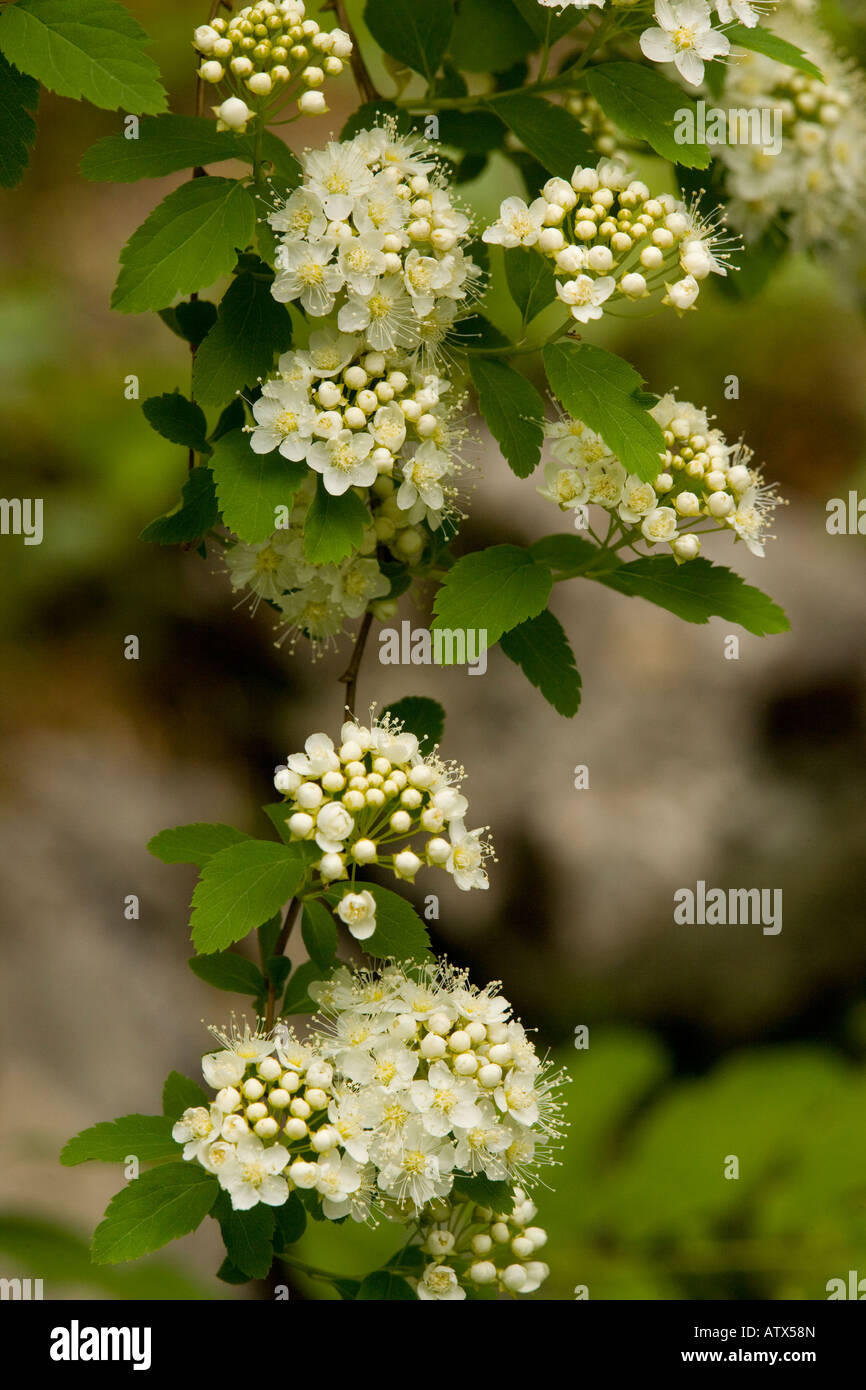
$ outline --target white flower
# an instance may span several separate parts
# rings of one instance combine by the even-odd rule
[[[260,1202],[270,1206],[280,1206],[288,1200],[289,1190],[286,1180],[279,1176],[289,1160],[288,1150],[278,1143],[266,1149],[257,1136],[251,1134],[241,1139],[237,1146],[236,1163],[225,1177],[224,1185],[231,1199],[232,1207],[236,1210],[249,1210]]]
[[[662,63],[673,62],[683,79],[694,87],[703,81],[704,61],[728,55],[731,44],[725,35],[713,29],[710,7],[702,0],[656,0],[654,12],[658,27],[646,29],[640,36],[640,48],[651,61]]]
[[[283,207],[270,214],[267,219],[270,226],[289,240],[295,240],[304,238],[314,242],[324,237],[327,229],[327,220],[320,199],[308,190],[302,188],[292,192]]]
[[[342,850],[343,844],[354,828],[355,822],[354,818],[341,802],[335,801],[326,804],[318,811],[316,825],[316,843],[325,852],[337,853]]]
[[[352,936],[359,940],[366,940],[374,933],[376,925],[376,903],[372,894],[367,889],[360,892],[350,892],[345,894],[336,908],[336,914],[348,928]]]
[[[373,182],[373,177],[360,151],[353,142],[330,142],[324,150],[306,152],[303,163],[307,187],[318,197],[329,220],[345,220],[352,212],[355,200],[369,191]]]
[[[269,541],[256,545],[237,543],[225,552],[225,564],[230,575],[233,589],[247,588],[258,598],[277,603],[281,595],[309,576],[312,568],[304,560],[302,542],[287,533],[277,532]]]
[[[437,513],[444,506],[444,496],[440,481],[450,472],[450,458],[430,440],[421,445],[412,458],[403,464],[403,481],[397,493],[397,506],[407,511],[419,500],[428,508]]]
[[[306,777],[317,778],[330,771],[338,770],[340,765],[339,757],[335,751],[333,742],[329,736],[323,733],[310,735],[305,742],[305,754],[290,754],[286,764],[289,769]]]
[[[278,449],[283,456],[293,461],[302,461],[311,441],[316,415],[306,390],[300,386],[276,383],[271,391],[263,394],[254,402],[252,410],[257,427],[251,431],[250,444],[254,453],[262,454]]]
[[[484,230],[482,240],[487,243],[497,244],[507,248],[535,245],[543,225],[547,209],[546,199],[538,198],[529,207],[520,197],[512,196],[502,202],[498,221]]]
[[[554,502],[564,510],[572,508],[576,509],[584,503],[588,495],[588,487],[585,477],[574,468],[562,468],[556,460],[550,460],[544,465],[545,486],[536,488],[539,494]]]
[[[232,97],[227,99],[220,104],[211,108],[213,112],[217,117],[217,130],[229,130],[239,133],[244,133],[250,120],[255,119],[255,115],[241,98]]]
[[[656,493],[651,483],[643,481],[635,475],[629,475],[623,487],[622,496],[617,509],[621,519],[631,524],[638,522],[656,506]]]
[[[202,1106],[187,1108],[172,1129],[172,1136],[175,1141],[184,1145],[183,1156],[185,1161],[202,1158],[211,1146],[219,1137],[224,1118],[223,1113],[217,1106],[213,1105],[208,1108]]]
[[[677,514],[673,508],[665,506],[653,508],[644,518],[641,525],[641,531],[645,539],[652,543],[659,543],[669,541],[676,535],[677,525]]]
[[[417,344],[418,336],[412,303],[400,276],[391,275],[380,278],[372,294],[365,296],[350,290],[346,302],[338,312],[338,327],[345,332],[364,332],[372,348],[378,351],[392,351],[398,347],[410,348]]]
[[[386,260],[381,248],[381,235],[361,235],[347,239],[339,245],[338,262],[346,283],[352,293],[361,296],[369,296],[373,291],[377,281],[386,271]]]
[[[341,605],[347,617],[356,618],[363,614],[372,600],[383,597],[389,593],[391,588],[391,581],[380,569],[376,560],[363,558],[350,561],[339,573],[335,579],[332,592],[335,601]]]
[[[533,1072],[521,1072],[513,1069],[504,1080],[502,1085],[496,1088],[494,1095],[495,1102],[500,1111],[509,1113],[521,1126],[532,1126],[539,1118],[539,1108],[535,1085],[535,1076]]]
[[[414,1104],[420,1113],[421,1122],[427,1133],[437,1137],[445,1137],[454,1127],[469,1128],[479,1122],[480,1118],[476,1105],[479,1095],[477,1083],[456,1076],[444,1062],[435,1062],[430,1068],[426,1079],[411,1082],[410,1093]]]
[[[369,486],[375,481],[378,472],[376,463],[369,458],[374,446],[373,437],[368,433],[343,429],[332,439],[314,443],[308,451],[307,460],[309,467],[322,475],[325,488],[333,496],[343,495],[350,487]]]
[[[299,299],[303,308],[313,316],[320,317],[329,313],[334,306],[336,293],[343,287],[344,277],[339,265],[331,263],[336,243],[330,238],[316,242],[302,241],[283,243],[278,247],[276,256],[277,272],[270,292],[278,302],[284,303]]]
[[[316,1167],[315,1189],[323,1198],[322,1206],[325,1216],[336,1221],[350,1212],[350,1199],[361,1187],[362,1173],[358,1163],[351,1157],[341,1156],[335,1148],[319,1157]]]
[[[736,20],[750,28],[755,27],[759,22],[760,14],[748,0],[714,0],[714,7],[721,22],[725,24],[730,23]]]
[[[603,276],[596,279],[581,273],[577,278],[563,283],[557,280],[557,295],[570,308],[572,316],[579,322],[584,323],[601,318],[603,313],[601,306],[616,289],[616,280],[611,276]]]
[[[467,891],[474,888],[485,889],[489,888],[489,880],[483,868],[484,850],[479,837],[480,831],[468,832],[464,830],[458,821],[451,828],[452,845],[450,854],[446,863],[446,869],[452,876],[456,886],[462,890]]]
[[[452,1145],[427,1133],[419,1118],[410,1118],[402,1129],[399,1144],[386,1145],[381,1148],[381,1166],[378,1175],[378,1186],[385,1192],[403,1202],[410,1203],[419,1208],[436,1196],[444,1195],[450,1188],[454,1157]]]
[[[428,1263],[421,1278],[418,1282],[416,1292],[420,1301],[460,1301],[466,1299],[466,1291],[460,1284],[454,1269],[444,1264]],[[542,0],[543,4],[548,0]]]

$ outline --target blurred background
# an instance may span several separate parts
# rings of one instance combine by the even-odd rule
[[[484,897],[442,889],[435,945],[470,967],[477,982],[500,977],[518,1012],[570,1071],[570,1128],[553,1192],[536,1193],[552,1272],[545,1297],[636,1298],[823,1298],[828,1279],[866,1272],[866,968],[864,827],[866,553],[862,537],[826,534],[827,501],[864,485],[866,326],[846,275],[794,259],[755,300],[706,291],[697,314],[619,325],[594,338],[633,360],[656,392],[674,389],[710,410],[730,437],[743,433],[789,502],[763,562],[729,543],[712,552],[788,609],[792,633],[763,640],[739,634],[739,660],[725,659],[726,623],[698,627],[589,583],[558,585],[552,605],[571,638],[585,687],[577,719],[562,720],[497,649],[483,678],[463,671],[379,666],[373,641],[360,682],[361,705],[417,694],[441,699],[448,713],[442,753],[466,763],[473,816],[493,827],[499,859]],[[315,729],[337,730],[347,647],[311,666],[307,648],[277,651],[270,616],[237,609],[217,562],[140,543],[140,529],[175,502],[186,468],[181,452],[153,434],[123,383],[135,373],[143,398],[189,384],[186,348],[153,317],[111,315],[108,306],[120,246],[177,178],[124,186],[87,184],[76,172],[81,153],[121,117],[44,95],[37,151],[22,189],[2,196],[0,327],[3,495],[44,498],[44,544],[0,537],[2,627],[0,805],[4,851],[0,1274],[43,1277],[48,1297],[268,1297],[262,1285],[233,1290],[213,1278],[220,1256],[215,1224],[127,1270],[90,1266],[87,1240],[123,1175],[110,1164],[61,1169],[56,1158],[66,1137],[102,1118],[158,1110],[162,1080],[172,1067],[196,1076],[208,1021],[223,1022],[235,1000],[216,996],[188,971],[188,907],[194,872],[150,859],[144,845],[163,826],[218,819],[264,835],[273,766]],[[478,429],[476,489],[457,550],[499,542],[525,543],[569,524],[486,445]],[[702,879],[712,886],[783,889],[784,928],[675,926],[672,894]],[[129,0],[149,33],[177,111],[193,111],[191,31],[207,7],[189,0]],[[301,1258],[356,1274],[398,1246],[394,1232],[339,1228],[307,1237]],[[484,216],[514,180],[496,160],[465,195]],[[337,133],[355,103],[348,76],[331,116],[294,129],[301,144]],[[324,1286],[292,1282],[293,1297],[323,1297]],[[128,894],[140,898],[139,920],[123,916]],[[127,636],[139,637],[139,660],[124,659]],[[589,768],[589,789],[574,789],[577,766]],[[724,1178],[727,1156],[739,1158],[739,1179]],[[589,1048],[574,1048],[578,1026],[589,1027]],[[723,394],[731,374],[740,380],[737,400]]]

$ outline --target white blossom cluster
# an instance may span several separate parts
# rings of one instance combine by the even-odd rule
[[[807,18],[781,11],[771,27],[782,37],[798,45],[820,70],[824,81],[756,53],[746,52],[729,70],[719,104],[730,111],[770,112],[772,121],[781,121],[781,150],[768,143],[769,131],[757,123],[749,129],[750,140],[719,146],[718,154],[727,171],[730,221],[750,242],[758,239],[773,222],[781,222],[796,248],[836,249],[844,240],[862,240],[866,190],[866,82],[856,63],[840,55],[825,35]]]
[[[469,236],[469,218],[455,207],[429,146],[419,137],[399,134],[393,121],[302,155],[303,183],[268,220],[279,235],[273,296],[280,302],[298,302],[311,318],[333,317],[340,332],[361,335],[363,352],[418,354],[422,361],[434,360],[442,340],[477,287],[479,269],[465,249]]]
[[[376,904],[372,892],[354,884],[357,868],[373,865],[389,869],[399,880],[412,882],[424,865],[445,869],[460,890],[486,889],[489,881],[483,864],[493,851],[483,829],[467,830],[464,822],[470,804],[459,788],[463,770],[442,760],[435,751],[422,756],[417,738],[388,714],[368,727],[350,721],[343,724],[339,748],[324,732],[307,738],[304,752],[292,754],[275,772],[274,787],[286,797],[286,825],[293,840],[314,841],[322,855],[315,868],[324,885],[350,879],[335,912],[356,939],[365,941],[376,929]]]
[[[602,317],[605,304],[616,295],[635,302],[665,291],[661,301],[681,314],[695,305],[703,281],[712,273],[725,275],[727,259],[719,229],[722,215],[708,222],[697,209],[664,192],[653,198],[647,184],[633,177],[619,162],[602,159],[595,168],[577,166],[570,179],[551,178],[530,206],[516,196],[503,200],[498,220],[483,232],[484,241],[508,247],[531,247],[553,261],[559,297],[576,321],[583,324]]]
[[[410,1278],[421,1301],[458,1301],[466,1298],[468,1289],[488,1289],[492,1292],[528,1294],[536,1291],[549,1275],[549,1267],[535,1256],[547,1242],[547,1231],[533,1223],[538,1210],[522,1188],[516,1187],[507,1212],[498,1213],[470,1202],[456,1203],[452,1201],[433,1204],[423,1215],[419,1230],[412,1243],[428,1258],[420,1277]]]
[[[326,78],[339,76],[354,45],[344,30],[323,31],[315,20],[305,18],[305,0],[261,0],[255,5],[245,7],[229,18],[217,17],[195,29],[193,45],[203,58],[197,75],[209,85],[225,84],[231,94],[212,109],[218,118],[219,128],[245,132],[250,121],[265,119],[286,101],[296,96],[299,113],[306,115],[324,114],[328,109],[322,88]]]
[[[596,504],[612,514],[612,527],[622,532],[622,543],[668,544],[678,562],[692,560],[700,553],[701,533],[730,529],[755,555],[763,556],[768,520],[779,502],[773,486],[765,486],[761,474],[751,466],[752,451],[741,442],[730,445],[720,429],[710,427],[706,412],[667,393],[650,411],[662,429],[666,448],[660,456],[660,473],[649,483],[628,472],[600,438],[581,421],[565,417],[545,425],[551,456],[545,466],[545,486],[537,490],[565,511]]]

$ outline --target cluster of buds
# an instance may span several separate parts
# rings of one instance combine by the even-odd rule
[[[615,161],[601,160],[596,167],[576,167],[570,180],[552,177],[529,207],[521,198],[509,197],[501,205],[499,219],[484,231],[483,241],[507,247],[529,246],[553,261],[558,296],[575,320],[583,324],[602,317],[604,306],[615,294],[631,301],[658,297],[681,314],[695,305],[702,283],[711,273],[727,275],[726,256],[719,230],[723,214],[707,222],[698,211],[696,200],[690,208],[669,193],[652,196],[648,187]]]
[[[429,1259],[419,1277],[413,1281],[419,1299],[423,1301],[457,1301],[467,1298],[467,1289],[514,1295],[535,1293],[549,1275],[549,1267],[536,1256],[547,1242],[547,1231],[533,1223],[538,1210],[521,1187],[513,1191],[513,1204],[507,1212],[500,1214],[469,1202],[460,1204],[440,1203],[425,1213],[414,1242]]]
[[[591,140],[593,147],[607,159],[616,159],[626,162],[626,155],[623,148],[623,136],[594,97],[587,91],[576,91],[566,95],[565,106],[570,113],[578,118]]]
[[[751,466],[752,451],[741,441],[731,446],[719,429],[710,427],[705,411],[667,394],[650,411],[662,429],[665,443],[658,475],[650,482],[631,475],[597,435],[580,421],[565,417],[546,425],[545,434],[551,442],[551,457],[545,466],[545,486],[537,490],[564,510],[581,510],[594,503],[612,513],[623,534],[620,544],[668,544],[678,563],[694,559],[700,553],[701,533],[730,529],[755,554],[763,557],[768,517],[779,503],[773,486],[765,486],[761,474]]]
[[[262,117],[295,96],[300,114],[320,115],[328,110],[322,88],[326,78],[338,76],[352,51],[352,40],[343,30],[323,31],[315,20],[305,18],[304,0],[262,0],[257,4],[245,7],[229,19],[218,17],[194,30],[193,44],[203,58],[198,71],[201,80],[214,86],[225,84],[232,93],[213,109],[221,128],[244,132],[250,120]]]
[[[373,865],[390,870],[399,880],[412,882],[425,865],[444,869],[461,890],[489,887],[483,861],[493,852],[481,830],[467,831],[464,820],[470,804],[459,789],[463,770],[441,760],[436,752],[421,755],[417,737],[388,715],[366,727],[349,721],[342,726],[339,748],[324,732],[307,738],[304,753],[293,753],[275,773],[275,788],[287,798],[286,824],[292,840],[314,841],[322,853],[314,869],[324,885],[351,880],[335,911],[358,941],[372,936],[376,925],[376,901],[368,889],[354,887],[357,869]]]

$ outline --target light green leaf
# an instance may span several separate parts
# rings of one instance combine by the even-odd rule
[[[198,405],[176,390],[157,397],[153,397],[143,402],[142,411],[152,428],[171,442],[198,453],[209,454],[211,450],[206,438],[207,424],[204,413]]]
[[[37,111],[39,100],[39,85],[34,79],[19,72],[0,54],[0,187],[13,188],[19,183],[29,163],[29,152],[35,144],[37,128],[33,113]]]
[[[164,1116],[131,1114],[112,1121],[99,1123],[87,1129],[68,1141],[60,1155],[60,1162],[66,1167],[92,1160],[122,1163],[129,1155],[134,1155],[141,1161],[180,1156],[180,1148],[171,1136],[172,1120]]]
[[[524,326],[557,298],[555,277],[549,260],[532,249],[518,247],[504,251],[507,284],[512,298],[521,311]]]
[[[81,160],[80,171],[87,180],[126,183],[145,178],[161,177],[178,171],[234,159],[249,159],[250,147],[248,141],[230,131],[219,131],[212,118],[165,113],[155,117],[146,117],[140,123],[136,138],[128,138],[125,131],[105,136],[87,150]]]
[[[635,62],[611,62],[588,67],[585,80],[590,93],[613,123],[626,135],[645,141],[664,158],[688,167],[705,169],[710,163],[710,152],[704,143],[677,143],[674,130],[684,111],[696,118],[697,110],[693,101],[655,69]]]
[[[195,956],[189,959],[188,964],[193,974],[211,986],[226,991],[258,997],[266,992],[267,985],[262,973],[254,963],[235,952],[227,951],[205,956]]]
[[[268,454],[255,454],[250,446],[249,436],[239,429],[223,435],[215,445],[211,464],[216,484],[221,513],[225,523],[242,541],[252,544],[265,541],[275,532],[278,507],[291,507],[293,497],[309,471],[305,464],[289,462],[278,451]]]
[[[449,43],[454,23],[453,0],[367,0],[363,17],[373,37],[385,52],[431,80],[434,76]]]
[[[557,343],[544,348],[543,356],[548,379],[554,393],[570,415],[586,424],[600,436],[628,471],[650,482],[658,475],[664,442],[660,427],[649,413],[647,405],[637,397],[642,381],[640,374],[624,359],[590,344]]]
[[[456,67],[463,71],[489,73],[503,72],[530,54],[537,45],[535,34],[509,0],[460,0],[455,27],[449,47],[449,52]]]
[[[500,645],[507,656],[519,666],[532,684],[538,688],[546,700],[564,717],[572,718],[578,710],[581,697],[581,679],[576,667],[575,658],[567,637],[560,623],[548,609],[520,625],[500,638]]]
[[[196,1229],[213,1205],[220,1190],[217,1180],[197,1164],[178,1162],[166,1164],[145,1172],[113,1197],[94,1235],[91,1251],[95,1264],[109,1264],[138,1258]]]
[[[576,165],[596,164],[598,157],[586,132],[578,119],[561,106],[555,106],[543,97],[524,93],[514,95],[488,98],[487,103],[512,131],[531,154],[551,173],[569,177]]]
[[[819,68],[807,58],[800,48],[763,27],[750,28],[738,23],[726,26],[724,32],[732,44],[756,52],[822,80],[822,74]]]
[[[208,467],[198,466],[191,470],[182,490],[182,499],[172,511],[152,521],[140,534],[140,540],[162,545],[175,545],[189,543],[202,537],[215,526],[219,518],[219,513],[212,473]]]
[[[338,936],[336,923],[330,910],[319,900],[309,899],[304,903],[302,917],[302,937],[311,960],[322,970],[327,970],[332,964],[336,955]]]
[[[338,563],[360,547],[366,526],[370,524],[370,513],[356,493],[350,489],[340,496],[330,495],[319,475],[316,493],[306,515],[304,523],[304,552],[307,559],[314,564]]]
[[[175,1070],[169,1073],[163,1087],[162,1100],[163,1114],[173,1121],[178,1120],[185,1110],[202,1106],[207,1108],[211,1104],[211,1099],[204,1090],[201,1085]]]
[[[270,290],[273,277],[264,263],[255,258],[247,258],[247,267],[234,279],[219,307],[218,319],[198,348],[193,369],[193,395],[205,405],[221,405],[241,390],[271,372],[275,356],[289,348],[292,340],[292,321],[286,307],[273,299]]]
[[[470,370],[477,393],[481,412],[512,471],[520,478],[527,478],[539,463],[543,438],[544,401],[530,382],[505,362],[478,357],[470,360]]]
[[[194,823],[187,825],[166,829],[151,838],[147,845],[148,852],[165,863],[189,863],[201,868],[213,855],[230,846],[251,839],[248,835],[232,827],[219,823]]]
[[[753,634],[760,636],[789,631],[790,624],[782,609],[758,589],[749,585],[737,574],[702,557],[678,565],[672,555],[645,558],[629,563],[598,577],[605,585],[629,596],[640,596],[690,622],[703,624],[716,615],[737,623]]]
[[[200,880],[193,895],[191,920],[193,944],[199,954],[204,955],[224,950],[274,915],[298,890],[312,858],[320,857],[321,852],[315,844],[303,843],[288,845],[268,841],[248,840],[219,851],[202,868]]]
[[[389,705],[383,713],[390,714],[402,723],[407,731],[415,734],[422,746],[422,751],[429,752],[441,741],[444,731],[445,711],[441,704],[431,698],[409,696]]]
[[[211,1214],[218,1220],[229,1260],[234,1267],[250,1278],[266,1278],[272,1264],[276,1215],[274,1209],[261,1202],[246,1211],[235,1211],[227,1192],[221,1192]]]
[[[120,312],[131,313],[162,309],[178,295],[191,293],[207,286],[233,269],[238,249],[246,248],[255,229],[256,205],[245,187],[236,180],[210,176],[189,180],[167,196],[133,234],[121,254],[121,269],[112,298],[112,307]]]
[[[546,606],[552,585],[552,576],[549,569],[535,562],[527,550],[512,545],[499,545],[464,556],[449,570],[434,598],[434,629],[473,629],[479,631],[488,648],[498,642],[503,634],[542,611]]]
[[[405,898],[374,883],[358,880],[355,885],[354,892],[369,891],[376,901],[376,928],[373,934],[360,944],[367,954],[380,958],[393,957],[398,960],[428,960],[430,953],[430,941],[427,928],[417,912]],[[326,897],[335,906],[347,892],[354,891],[347,883],[329,889]]]
[[[0,49],[14,65],[60,95],[76,99],[83,98],[103,109],[152,114],[164,110],[168,101],[155,62],[142,51],[148,38],[126,7],[115,0],[19,0],[14,5],[6,4],[0,12]]]

